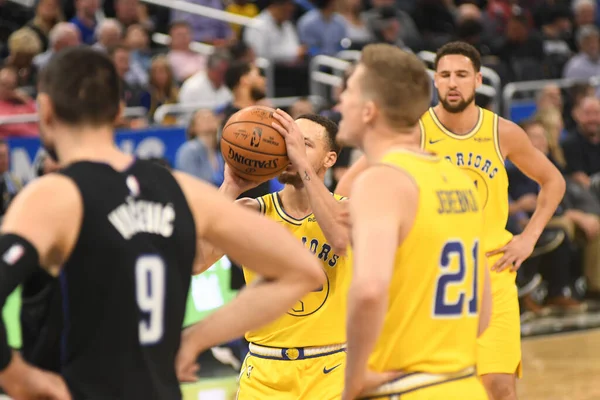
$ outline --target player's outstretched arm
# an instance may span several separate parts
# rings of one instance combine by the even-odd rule
[[[347,328],[347,340],[348,344],[344,399],[353,399],[366,389],[380,384],[394,377],[393,371],[382,375],[367,371],[367,362],[383,326],[388,303],[388,288],[393,272],[395,255],[399,244],[412,224],[416,213],[418,189],[410,177],[396,169],[386,166],[375,166],[362,173],[353,186],[351,207],[352,235],[354,261],[353,278],[349,293]]]
[[[517,270],[530,255],[536,243],[548,222],[552,217],[563,198],[566,186],[565,181],[558,169],[552,164],[548,157],[535,148],[526,134],[519,126],[512,122],[501,118],[498,129],[500,141],[500,147],[502,154],[517,166],[521,171],[540,185],[541,189],[538,195],[536,209],[529,222],[521,234],[514,237],[512,241],[501,249],[488,253],[488,255],[503,253],[503,257],[492,266],[492,270],[500,271],[514,264],[513,270]]]
[[[312,211],[328,242],[332,247],[334,252],[345,256],[349,242],[349,211],[347,201],[337,201],[331,194],[320,177],[316,173],[310,163],[306,153],[306,145],[316,145],[305,139],[298,125],[290,115],[281,110],[277,109],[273,116],[278,121],[273,126],[285,139],[288,157],[298,172],[308,195]],[[328,167],[333,166],[337,158],[335,152],[330,151],[326,163]]]
[[[352,186],[357,178],[368,166],[368,162],[365,156],[363,155],[354,163],[342,177],[337,186],[334,192],[343,196],[349,197],[352,190]]]
[[[256,199],[248,198],[242,198],[236,201],[239,196],[246,191],[258,186],[259,182],[254,182],[246,180],[234,174],[229,166],[225,164],[224,180],[218,191],[231,201],[256,212],[260,212],[260,205]],[[202,238],[198,238],[197,245],[197,255],[192,274],[197,275],[203,272],[224,256],[225,252],[210,243]],[[176,179],[184,175],[182,172],[173,172]],[[183,179],[189,179],[190,175],[186,175]]]
[[[272,221],[227,200],[209,185],[186,176],[177,177],[193,212],[198,235],[226,253],[234,260],[257,273],[265,279],[261,282],[247,287],[231,302],[202,321],[187,330],[181,347],[178,367],[187,362],[181,362],[182,357],[193,362],[199,352],[213,346],[242,336],[246,331],[254,329],[274,320],[283,314],[307,293],[323,284],[325,276],[317,258],[311,253],[283,227]]]
[[[82,201],[78,190],[73,182],[64,176],[52,174],[41,178],[30,184],[15,198],[4,217],[0,233],[0,308],[5,303],[7,296],[41,266],[53,275],[57,275],[61,265],[71,252],[79,232],[83,211]],[[6,332],[2,319],[0,319],[0,384],[6,392],[14,398],[38,398],[66,399],[71,398],[63,380],[55,374],[47,373],[28,365],[17,355],[13,353],[7,343]]]

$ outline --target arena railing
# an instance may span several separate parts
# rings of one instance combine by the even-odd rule
[[[275,77],[274,68],[271,62],[267,59],[258,57],[256,60],[256,66],[263,71],[266,81],[266,93],[269,98],[275,95]],[[193,51],[208,56],[214,52],[214,46],[199,42],[192,42],[189,48]],[[168,46],[170,42],[170,36],[162,33],[153,33],[152,38],[153,42],[161,45]]]
[[[201,5],[180,0],[139,0],[143,3],[151,4],[159,6],[182,11],[230,23],[256,28],[260,26],[260,22],[248,17]]]
[[[34,123],[39,122],[39,116],[36,112],[31,114],[20,114],[16,115],[0,116],[0,126],[5,125],[11,125],[25,123]],[[123,116],[126,118],[139,118],[146,117],[148,113],[147,109],[143,107],[131,107],[129,108],[125,108]]]
[[[536,93],[541,90],[550,85],[555,85],[562,89],[569,88],[577,84],[589,84],[594,87],[600,86],[600,77],[591,77],[593,78],[583,80],[579,79],[569,79],[547,80],[525,81],[508,83],[504,88],[502,93],[503,107],[503,113],[504,117],[509,118],[515,102],[515,96],[518,94],[523,94],[527,95],[526,99],[535,99]]]
[[[167,115],[177,115],[190,114],[200,109],[214,109],[223,105],[212,102],[202,102],[198,103],[176,104],[161,105],[157,108],[154,115],[154,122],[161,125]],[[303,97],[281,97],[279,98],[269,98],[266,100],[270,101],[273,106],[282,108],[289,107],[302,98]],[[309,96],[308,99],[317,108],[325,105],[325,99],[319,96]]]
[[[319,55],[312,58],[309,64],[309,78],[310,82],[309,87],[310,96],[318,96],[325,99],[330,97],[331,92],[327,93],[327,87],[331,89],[340,86],[342,82],[342,78],[339,74],[344,72],[351,64],[350,62],[334,57],[323,55]],[[334,70],[333,74],[320,71],[324,67]],[[324,88],[323,85],[327,86]]]

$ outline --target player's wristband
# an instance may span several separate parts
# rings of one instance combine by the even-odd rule
[[[25,239],[15,234],[4,234],[0,236],[0,310],[4,305],[7,298],[17,287],[21,283],[29,277],[39,266],[39,254],[33,245]],[[7,341],[7,336],[3,318],[0,318],[0,371],[5,369],[9,365],[12,358],[12,350]]]

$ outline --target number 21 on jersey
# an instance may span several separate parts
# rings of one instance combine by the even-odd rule
[[[457,318],[464,315],[465,303],[468,295],[467,315],[477,315],[477,305],[478,289],[477,285],[478,253],[479,242],[476,239],[471,249],[471,255],[465,254],[465,244],[460,240],[449,240],[444,245],[441,252],[439,265],[440,269],[436,284],[433,317],[436,318]],[[467,262],[473,266],[472,282],[468,281],[467,277]],[[458,270],[451,267],[456,264],[452,262],[457,260],[458,266]],[[471,256],[473,260],[467,260],[466,256]]]
[[[142,313],[148,316],[142,318],[139,324],[139,340],[141,345],[151,345],[156,343],[161,340],[164,332],[165,279],[165,264],[162,258],[157,255],[146,255],[138,258],[135,265],[136,297],[139,308]]]

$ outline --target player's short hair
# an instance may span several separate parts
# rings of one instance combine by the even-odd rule
[[[330,151],[334,151],[338,156],[341,148],[337,143],[336,138],[338,130],[338,126],[335,122],[328,118],[317,114],[302,114],[295,120],[304,119],[309,120],[321,126],[325,129],[327,142]]]
[[[84,46],[68,48],[54,55],[41,73],[39,79],[39,92],[47,94],[51,99],[56,117],[61,121],[69,125],[89,125],[93,126],[112,125],[119,114],[120,104],[120,80],[113,63],[106,55],[91,48]]]
[[[481,68],[481,58],[480,54],[476,48],[469,44],[465,42],[459,41],[455,41],[446,44],[439,48],[436,54],[434,65],[435,70],[437,70],[438,64],[442,57],[449,55],[461,55],[469,58],[474,68],[475,72],[479,72]]]
[[[241,78],[251,72],[253,65],[249,62],[239,61],[235,61],[229,65],[225,73],[224,80],[225,85],[232,91],[239,85]]]
[[[360,83],[362,92],[373,99],[379,107],[390,125],[403,128],[415,126],[430,104],[431,98],[431,80],[428,75],[424,64],[418,57],[395,46],[384,44],[373,44],[365,47],[362,51],[360,63],[365,69]]]

